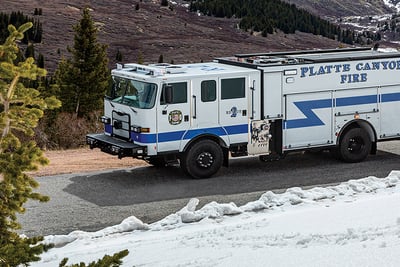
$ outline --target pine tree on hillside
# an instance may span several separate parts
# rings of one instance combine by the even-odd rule
[[[28,44],[29,42],[40,43],[42,40],[42,25],[39,20],[25,15],[19,11],[17,12],[11,12],[11,14],[8,14],[0,12],[0,43],[3,43],[8,36],[7,26],[11,24],[17,27],[21,26],[23,24],[28,22],[32,22],[33,26],[29,30],[24,33],[24,37],[21,41],[25,44]]]
[[[45,62],[43,54],[39,53],[37,60],[37,64],[39,66],[37,67],[44,68],[44,62]]]
[[[74,26],[75,35],[73,48],[67,48],[73,57],[61,60],[56,71],[56,78],[57,82],[60,87],[60,93],[59,97],[63,104],[62,110],[71,113],[75,113],[79,118],[93,111],[101,109],[103,105],[103,99],[107,89],[110,75],[108,68],[108,59],[106,53],[106,45],[99,44],[97,40],[97,29],[94,24],[88,8],[85,8],[81,19],[78,24]]]
[[[0,47],[0,266],[15,266],[26,265],[30,262],[39,260],[39,256],[46,247],[42,244],[37,243],[43,239],[39,237],[30,238],[22,237],[14,231],[20,229],[16,214],[24,212],[24,203],[29,199],[47,202],[48,198],[40,194],[33,192],[33,188],[37,187],[38,183],[25,172],[37,169],[37,165],[45,165],[47,161],[42,152],[33,141],[21,141],[17,136],[25,135],[32,136],[33,130],[37,125],[38,121],[43,115],[44,110],[60,106],[60,102],[53,97],[42,98],[36,89],[25,87],[21,80],[35,80],[46,75],[46,71],[36,66],[32,57],[20,62],[16,61],[20,52],[17,41],[23,39],[24,33],[32,26],[31,22],[21,25],[17,30],[13,25],[8,26],[9,36]]]
[[[161,0],[161,6],[168,6],[169,5],[168,0]]]
[[[121,62],[123,58],[122,55],[122,54],[118,48],[116,55],[116,59],[115,57],[116,61]]]
[[[144,60],[142,51],[139,50],[138,55],[137,63],[140,64],[144,64]]]
[[[164,59],[162,54],[160,54],[158,61],[158,63],[164,63]]]
[[[220,17],[235,17],[240,19],[239,26],[242,29],[251,33],[256,32],[261,32],[263,36],[274,33],[277,29],[287,34],[292,34],[298,31],[309,33],[316,35],[321,35],[328,38],[351,44],[357,41],[364,42],[364,39],[370,40],[372,38],[357,38],[359,33],[354,31],[343,39],[343,36],[340,27],[305,10],[297,8],[296,5],[287,3],[291,1],[269,0],[253,1],[231,0],[191,0],[189,9],[194,12],[201,12],[206,15]]]
[[[28,45],[25,51],[25,58],[26,58],[30,57],[35,58],[35,52],[34,47],[32,43],[28,44]]]

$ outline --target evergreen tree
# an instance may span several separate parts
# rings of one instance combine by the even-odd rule
[[[87,265],[84,263],[69,265],[68,267],[117,267],[121,265],[122,264],[122,260],[121,259],[129,254],[129,250],[124,250],[117,253],[116,253],[112,256],[106,255],[101,259],[96,262],[92,262]],[[68,259],[66,258],[65,257],[59,265],[59,267],[67,267],[67,264],[66,266]]]
[[[39,256],[47,246],[37,243],[43,239],[39,237],[30,238],[21,236],[14,231],[20,229],[16,214],[24,212],[23,204],[29,199],[41,201],[48,201],[47,197],[32,191],[38,184],[33,178],[26,174],[26,171],[35,170],[38,165],[45,165],[47,161],[42,152],[33,141],[21,141],[17,136],[25,135],[32,136],[35,128],[45,109],[58,107],[61,103],[53,97],[42,98],[37,90],[25,87],[21,80],[35,80],[46,75],[46,71],[36,66],[32,57],[18,63],[16,61],[20,51],[16,41],[23,39],[24,33],[33,25],[29,22],[16,29],[13,25],[8,25],[9,36],[0,47],[0,265],[8,267],[26,265],[30,262],[39,260]]]
[[[108,60],[106,53],[106,45],[99,44],[97,40],[97,30],[89,12],[89,8],[85,8],[81,19],[78,24],[74,26],[75,35],[74,38],[74,44],[72,48],[68,47],[68,51],[72,54],[72,58],[66,59],[62,59],[56,71],[56,78],[57,82],[60,87],[60,93],[59,97],[63,104],[62,110],[71,113],[75,113],[79,118],[95,110],[100,110],[103,104],[103,100],[108,84],[110,73],[107,66]]]
[[[168,6],[168,0],[161,0],[161,6]]]
[[[35,16],[41,16],[42,14],[42,8],[35,8],[34,13]]]
[[[33,26],[29,30],[25,32],[24,37],[21,41],[25,44],[28,44],[30,42],[37,42],[35,43],[41,42],[42,38],[42,25],[38,19],[36,20],[23,14],[22,12],[11,12],[11,14],[0,13],[0,43],[3,43],[8,36],[8,32],[7,27],[11,24],[18,27],[27,22],[32,22]]]
[[[158,60],[158,63],[163,63],[164,61],[163,56],[161,53]]]
[[[44,165],[48,163],[42,152],[33,141],[22,141],[16,136],[32,136],[39,120],[43,115],[43,110],[59,107],[61,103],[53,96],[43,98],[38,90],[25,87],[21,80],[35,80],[46,75],[46,70],[36,66],[32,57],[16,64],[17,57],[20,52],[16,42],[24,37],[24,33],[31,27],[33,23],[27,23],[16,29],[12,24],[8,28],[10,34],[4,44],[0,46],[0,267],[6,267],[29,266],[29,263],[40,259],[39,255],[51,246],[38,243],[44,239],[40,237],[29,238],[20,236],[16,231],[21,228],[17,220],[17,213],[23,213],[25,210],[23,206],[28,200],[48,201],[48,197],[32,191],[39,184],[25,172],[36,170],[38,165]],[[110,256],[106,255],[100,261],[89,263],[89,267],[116,267],[122,264],[121,259],[129,253],[127,249]],[[60,262],[60,266],[66,266],[67,258]],[[72,266],[87,266],[82,262],[81,264]]]
[[[138,55],[138,59],[137,60],[138,64],[144,64],[143,54],[139,49]]]
[[[34,48],[33,44],[30,43],[27,47],[25,51],[25,58],[26,58],[30,57],[35,58],[35,55]]]
[[[44,68],[44,60],[45,62],[43,54],[39,53],[37,61],[37,64],[39,68]]]
[[[40,20],[34,20],[32,29],[28,34],[29,41],[32,41],[36,43],[41,43],[42,39],[42,34],[43,30],[42,29],[42,24],[38,21]]]
[[[118,48],[116,55],[116,61],[121,62],[123,58],[122,55],[122,54]]]
[[[340,27],[333,24],[305,10],[297,8],[294,4],[290,4],[289,1],[264,0],[260,1],[226,0],[190,0],[189,10],[196,12],[199,11],[206,15],[220,17],[233,17],[240,18],[239,27],[253,35],[253,32],[260,32],[264,37],[278,29],[282,31],[286,34],[292,34],[298,31],[320,35],[333,39],[338,36],[337,40],[352,44],[356,41],[364,41],[354,36],[354,30],[353,35],[343,38]],[[389,28],[387,24],[385,28]]]

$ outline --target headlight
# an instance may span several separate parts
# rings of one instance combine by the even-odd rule
[[[101,118],[101,122],[105,124],[110,124],[111,120],[109,117],[103,116]]]

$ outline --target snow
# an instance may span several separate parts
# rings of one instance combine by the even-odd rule
[[[69,258],[68,263],[90,262],[125,249],[129,249],[129,255],[123,259],[124,266],[297,266],[400,266],[400,258],[398,254],[400,247],[400,171],[392,171],[386,178],[368,177],[326,187],[315,187],[307,190],[296,187],[290,188],[283,193],[266,192],[257,200],[239,207],[234,203],[221,203],[211,202],[198,209],[199,199],[192,199],[179,211],[155,223],[145,224],[132,215],[120,224],[95,232],[75,231],[67,235],[45,237],[45,243],[54,243],[56,247],[43,254],[40,262],[34,263],[30,266],[56,266],[65,257]]]
[[[384,4],[390,8],[394,9],[398,12],[400,12],[400,3],[394,4],[393,4],[391,0],[383,0]]]

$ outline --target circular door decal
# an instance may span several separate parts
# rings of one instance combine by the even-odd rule
[[[181,123],[182,121],[182,112],[178,110],[174,110],[170,112],[168,116],[169,123],[172,125],[177,125]]]

